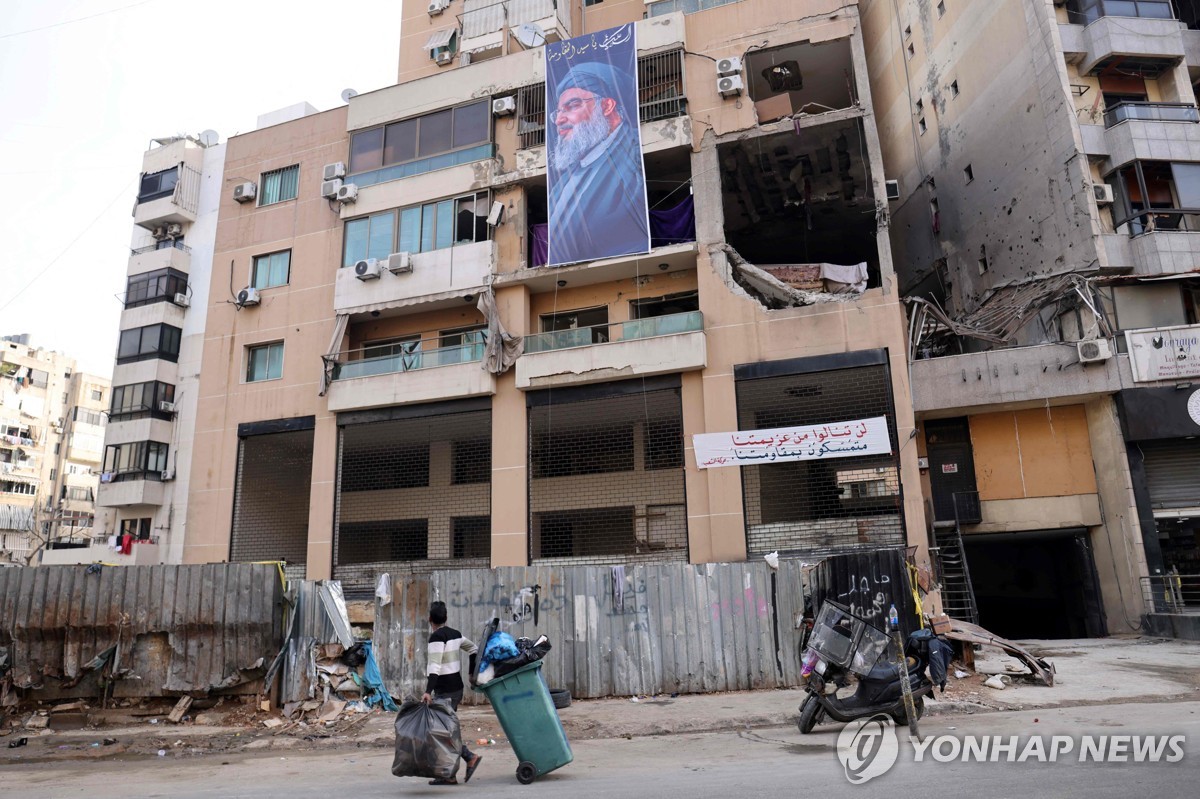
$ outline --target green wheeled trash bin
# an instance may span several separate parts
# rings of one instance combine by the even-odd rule
[[[477,687],[486,694],[519,761],[516,773],[518,781],[523,784],[530,784],[538,777],[569,764],[574,759],[570,745],[546,685],[540,673],[542,661],[535,661]]]

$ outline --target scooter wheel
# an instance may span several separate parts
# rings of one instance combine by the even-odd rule
[[[822,709],[820,703],[815,696],[809,695],[801,708],[801,713],[798,723],[798,727],[801,734],[809,734],[815,728]]]
[[[897,726],[906,726],[908,722],[906,709],[901,704],[901,709],[891,715]],[[923,715],[924,707],[923,697],[916,697],[914,701],[914,706],[916,714],[917,720],[921,719]]]

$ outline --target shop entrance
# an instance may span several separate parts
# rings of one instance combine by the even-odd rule
[[[1093,557],[1087,531],[1082,529],[963,536],[963,541],[971,574],[981,625],[997,635],[1014,639],[1099,637],[1107,634]]]

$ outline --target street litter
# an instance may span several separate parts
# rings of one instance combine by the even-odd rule
[[[998,690],[1004,690],[1007,686],[1007,679],[1006,675],[996,674],[984,681],[985,686]]]
[[[436,702],[427,704],[409,695],[401,706],[395,721],[395,752],[391,772],[398,777],[424,777],[447,780],[455,777],[462,748],[461,733],[457,717],[447,704]]]
[[[962,679],[966,678],[970,676],[968,672],[961,670],[957,669],[953,672],[956,679]]]
[[[1000,637],[977,625],[950,618],[950,630],[944,634],[946,638],[961,641],[965,643],[997,647],[1020,660],[1047,686],[1053,687],[1055,679],[1055,670],[1053,664],[1036,656],[1016,643]]]

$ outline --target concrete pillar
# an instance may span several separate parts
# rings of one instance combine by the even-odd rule
[[[1109,395],[1085,403],[1091,449],[1102,513],[1103,525],[1090,529],[1090,537],[1109,633],[1137,632],[1141,615],[1145,612],[1140,578],[1148,573],[1142,541],[1142,533],[1125,446],[1114,401]]]
[[[525,395],[515,386],[515,368],[497,378],[497,392],[492,402],[491,549],[491,566],[528,566],[529,541],[528,536],[528,427]],[[528,335],[532,325],[529,289],[523,285],[499,290],[496,299],[501,319],[513,335]]]
[[[335,415],[329,414],[317,417],[314,433],[311,486],[309,497],[309,509],[306,578],[310,580],[331,579],[332,574],[338,435]]]

